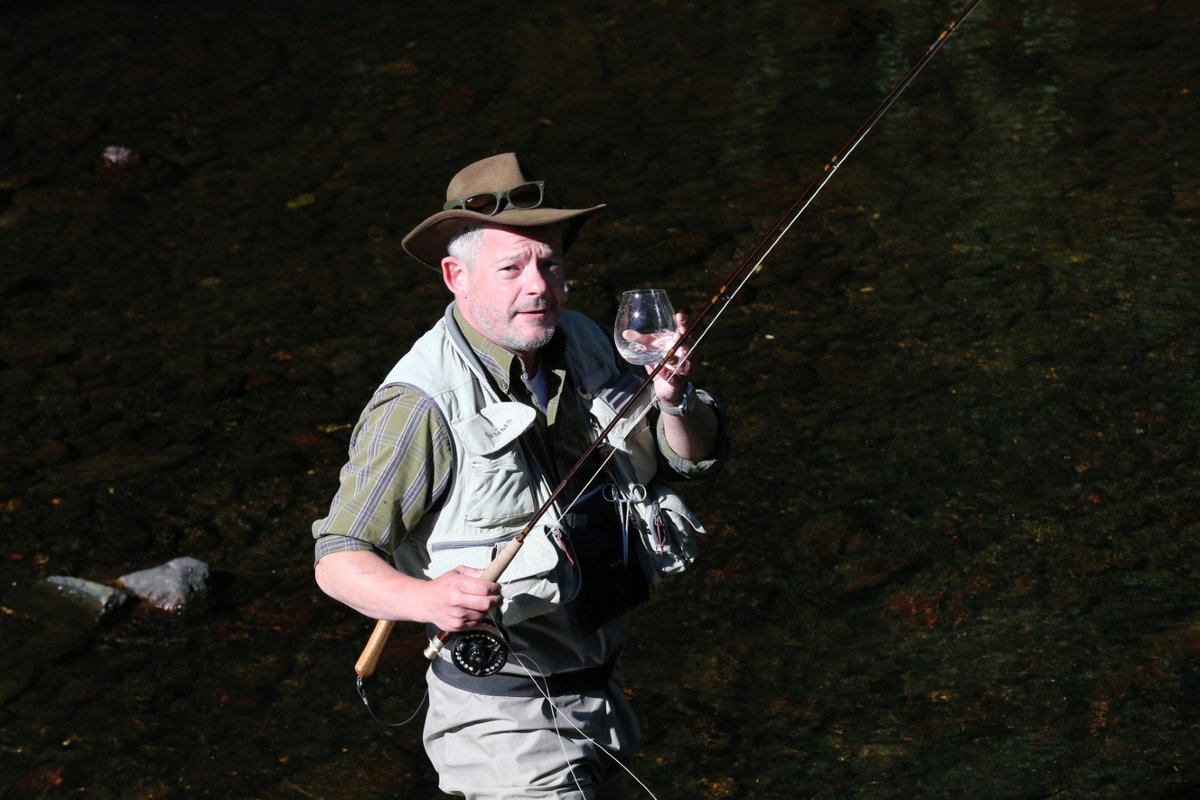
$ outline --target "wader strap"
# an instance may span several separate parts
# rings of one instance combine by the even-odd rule
[[[552,697],[602,691],[608,686],[615,667],[615,661],[591,668],[548,676],[525,676],[502,673],[479,677],[468,675],[443,658],[438,658],[433,661],[431,668],[435,676],[445,683],[455,688],[479,695],[534,698],[543,696],[542,689]]]

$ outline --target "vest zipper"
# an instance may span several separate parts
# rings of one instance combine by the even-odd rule
[[[430,545],[430,552],[436,552],[444,550],[464,549],[469,548],[491,546],[508,542],[516,537],[518,533],[515,532],[485,539],[471,540],[460,540],[436,542]]]

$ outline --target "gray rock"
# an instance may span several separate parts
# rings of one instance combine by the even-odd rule
[[[132,573],[118,578],[117,583],[137,596],[163,610],[175,612],[183,611],[206,594],[210,584],[210,572],[207,564],[192,557],[179,557],[157,567]]]
[[[58,590],[60,594],[90,612],[98,622],[130,600],[129,595],[117,588],[70,576],[52,576],[45,579],[46,583]]]

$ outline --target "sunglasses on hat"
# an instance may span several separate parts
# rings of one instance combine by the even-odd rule
[[[448,201],[443,206],[444,211],[458,208],[490,216],[509,209],[529,210],[539,207],[543,201],[544,181],[531,181],[502,192],[483,192]]]

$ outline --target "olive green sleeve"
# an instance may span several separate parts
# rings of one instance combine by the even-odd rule
[[[347,550],[373,550],[390,559],[392,552],[426,512],[436,504],[448,486],[453,466],[452,442],[444,420],[431,400],[423,393],[408,385],[382,386],[369,401],[351,435],[348,460],[341,470],[339,487],[331,503],[328,515],[312,524],[316,560],[332,552]]]

